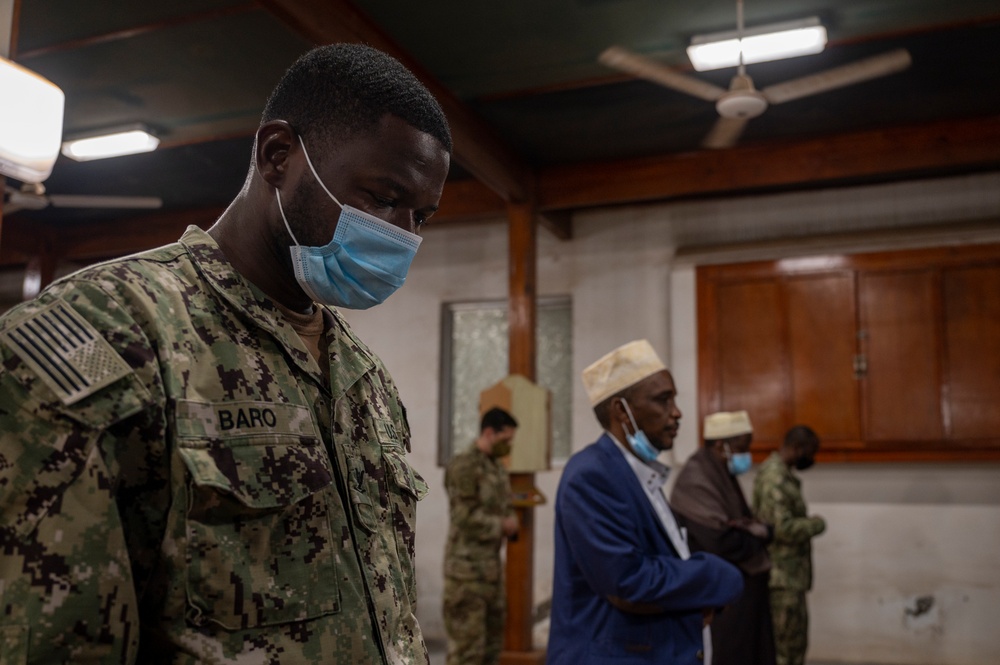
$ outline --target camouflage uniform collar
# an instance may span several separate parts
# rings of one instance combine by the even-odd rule
[[[241,275],[228,260],[215,240],[205,231],[195,226],[189,226],[179,240],[192,258],[197,270],[222,298],[228,301],[238,309],[249,314],[258,325],[279,336],[275,322],[276,317],[281,317],[280,312],[273,302]]]
[[[322,384],[322,376],[316,363],[290,325],[285,323],[282,315],[274,301],[236,271],[214,239],[208,233],[196,226],[189,226],[179,241],[189,254],[197,269],[221,297],[253,319],[256,324],[281,341],[297,364]],[[340,314],[333,308],[323,307],[333,321],[326,329],[332,361],[336,369],[331,373],[333,398],[338,399],[362,376],[376,365],[367,347],[356,337]]]

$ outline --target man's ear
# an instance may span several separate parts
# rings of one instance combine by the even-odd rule
[[[294,150],[296,135],[294,131],[286,121],[280,120],[274,120],[261,125],[256,134],[255,149],[255,166],[262,179],[270,185],[277,188],[284,182],[289,161],[290,152]]]
[[[624,399],[616,397],[612,399],[609,416],[611,423],[622,422],[629,419],[624,405]]]

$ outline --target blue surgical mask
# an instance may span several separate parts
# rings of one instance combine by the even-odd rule
[[[652,445],[644,431],[639,429],[626,400],[622,400],[634,432],[632,435],[626,431],[626,438],[630,446],[639,458],[645,462],[651,462],[656,460],[660,451]]]
[[[382,303],[404,283],[410,265],[422,240],[421,238],[374,216],[340,203],[320,179],[315,170],[300,135],[299,140],[311,172],[325,192],[341,209],[334,236],[328,244],[320,247],[300,245],[291,230],[282,207],[280,193],[276,191],[279,210],[286,227],[295,245],[290,248],[295,277],[302,289],[318,303],[362,310]]]
[[[749,471],[752,465],[752,456],[750,452],[738,453],[732,453],[728,445],[725,446],[727,457],[727,467],[730,473],[735,476],[743,474]]]

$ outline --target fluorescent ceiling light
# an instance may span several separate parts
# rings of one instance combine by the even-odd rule
[[[744,30],[742,40],[743,64],[751,64],[823,52],[827,39],[826,31],[816,17],[796,21],[759,26]],[[738,65],[741,45],[738,31],[729,31],[694,37],[686,52],[695,70],[702,71]]]
[[[62,133],[64,103],[65,99],[61,89],[37,74],[5,58],[0,57],[0,88],[3,92],[3,101],[0,105],[0,174],[6,175],[26,183],[41,183],[50,175],[58,154]]]
[[[153,151],[158,145],[160,140],[144,129],[138,128],[120,131],[63,142],[62,153],[66,156],[77,161],[85,161]]]

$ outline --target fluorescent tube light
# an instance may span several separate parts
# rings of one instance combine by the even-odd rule
[[[825,48],[827,37],[826,31],[817,17],[795,21],[759,26],[744,30],[742,40],[743,64],[750,64],[819,53]],[[738,65],[741,45],[737,30],[694,37],[686,52],[695,70],[702,71]]]
[[[0,174],[6,175],[26,183],[41,183],[50,175],[58,154],[62,135],[63,115],[65,98],[62,90],[38,74],[0,56],[0,88],[3,92],[3,101],[0,105]]]
[[[66,156],[77,161],[86,161],[152,151],[158,146],[160,140],[144,129],[132,129],[71,140],[64,142],[62,148],[62,153]]]

